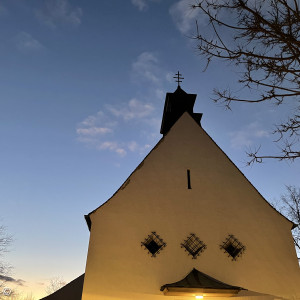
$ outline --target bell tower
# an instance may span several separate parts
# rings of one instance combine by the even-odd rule
[[[180,86],[181,79],[184,79],[179,72],[172,78],[176,78],[176,82],[178,83],[178,87],[174,93],[167,93],[166,95],[164,108],[161,126],[160,133],[165,135],[176,122],[180,118],[184,112],[188,112],[191,116],[199,125],[202,117],[202,113],[194,113],[193,110],[194,105],[197,95],[195,94],[189,94],[184,91]]]

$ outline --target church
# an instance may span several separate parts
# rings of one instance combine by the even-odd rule
[[[174,93],[166,93],[161,129],[162,138],[109,200],[85,216],[90,233],[90,239],[85,274],[81,276],[60,290],[43,299],[48,300],[67,299],[78,300],[156,300],[223,299],[231,297],[248,300],[300,299],[300,270],[291,232],[295,225],[271,206],[218,146],[202,127],[201,122],[202,114],[192,111],[197,95],[186,93],[180,86],[181,78],[178,71],[177,78],[178,86]]]

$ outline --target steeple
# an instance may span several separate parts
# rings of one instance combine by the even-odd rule
[[[162,120],[160,133],[165,135],[175,123],[182,115],[184,112],[188,112],[196,122],[200,125],[201,118],[203,113],[194,113],[193,110],[194,105],[197,95],[195,94],[189,94],[184,91],[180,86],[180,79],[184,79],[179,72],[178,72],[174,78],[177,78],[176,82],[178,83],[178,87],[174,93],[167,93],[166,95],[163,115]]]

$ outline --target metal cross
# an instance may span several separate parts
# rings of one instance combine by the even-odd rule
[[[173,78],[175,78],[177,83],[178,83],[178,87],[180,87],[180,82],[182,82],[182,80],[180,80],[185,78],[181,77],[183,75],[178,72],[180,71],[178,71]]]

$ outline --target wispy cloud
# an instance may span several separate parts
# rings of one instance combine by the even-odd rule
[[[57,28],[61,24],[67,24],[75,27],[80,25],[83,12],[81,8],[72,6],[67,0],[48,0],[44,1],[44,5],[42,8],[35,10],[35,14],[39,21],[44,24],[53,29]]]
[[[140,92],[144,99],[151,99],[152,103],[156,101],[162,102],[165,96],[166,88],[166,83],[168,86],[170,82],[173,82],[173,76],[171,72],[166,70],[163,66],[158,54],[150,51],[146,51],[141,53],[132,64],[131,75],[133,82],[138,85],[136,86],[141,88]],[[151,114],[154,110],[154,106],[150,104],[143,103],[143,107],[142,107],[132,99],[129,106],[130,110],[127,114],[124,110],[123,112],[124,118],[130,118],[130,114],[131,110],[135,113],[135,115],[142,118],[146,116],[148,117],[143,120],[152,126],[154,124],[155,129],[158,122],[159,124],[161,120],[156,118],[151,117]]]
[[[94,136],[101,135],[112,132],[112,130],[111,128],[103,127],[92,127],[88,128],[78,128],[76,133],[88,136]]]
[[[20,32],[15,36],[13,40],[16,46],[19,51],[27,53],[30,52],[36,52],[40,50],[44,49],[44,47],[37,39],[33,38],[33,36],[26,32]]]
[[[105,142],[100,142],[98,146],[97,147],[98,150],[109,150],[114,152],[121,156],[125,156],[127,153],[125,149],[124,150],[124,145],[119,145],[121,144],[115,141],[103,141]]]
[[[118,133],[116,131],[120,130],[131,122],[136,122],[149,125],[147,117],[151,115],[155,108],[151,104],[142,102],[136,99],[132,99],[126,103],[105,106],[104,111],[100,111],[94,115],[90,115],[79,124],[76,130],[78,141],[83,143],[90,147],[100,150],[108,150],[117,154],[122,157],[126,155],[128,151],[133,152],[142,152],[148,149],[148,145],[140,145],[135,141],[127,141],[123,139],[117,138]]]
[[[136,119],[141,119],[145,117],[150,115],[154,110],[154,107],[149,103],[141,103],[143,102],[136,100],[138,99],[131,99],[128,103],[124,104],[116,105],[107,105],[106,107],[109,112],[110,112],[116,117],[124,119],[126,121]]]
[[[24,286],[24,285],[26,281],[19,279],[15,279],[11,277],[2,275],[0,275],[0,281],[8,282],[13,283],[20,286]]]
[[[162,66],[162,63],[159,58],[158,54],[150,51],[146,51],[141,53],[132,64],[132,68],[131,73],[133,82],[138,84],[142,84],[143,88],[144,94],[151,90],[152,94],[151,97],[155,96],[157,98],[161,99],[161,97],[164,93],[162,91],[162,87],[165,83],[169,83],[172,76],[170,71],[166,71]],[[147,86],[149,91],[146,91]]]
[[[160,80],[159,76],[160,76],[159,68],[157,55],[151,52],[142,52],[138,57],[133,63],[132,66],[133,74],[133,78],[137,81],[143,80],[144,81],[149,81],[152,83],[157,84]]]
[[[174,4],[170,7],[169,12],[177,28],[182,34],[186,34],[191,32],[191,31],[195,26],[195,21],[200,14],[200,10],[194,9],[191,8],[191,4],[195,4],[195,1],[187,0],[180,0]]]
[[[99,141],[108,135],[113,133],[114,129],[114,125],[115,125],[103,111],[100,111],[95,114],[89,116],[81,122],[76,130],[78,137],[79,141],[99,148]]]
[[[148,6],[146,0],[131,0],[132,4],[135,6],[141,11],[145,10]]]
[[[131,0],[131,3],[141,11],[146,11],[149,6],[149,2],[160,2],[160,0]]]
[[[269,134],[266,130],[262,129],[259,123],[258,122],[254,122],[243,128],[242,129],[235,131],[234,131],[230,133],[231,140],[230,138],[232,148],[240,149],[244,147],[248,147],[250,146],[259,139],[266,138],[270,135]]]
[[[169,82],[171,75],[163,68],[158,55],[149,51],[140,54],[132,63],[131,74],[134,84],[142,88],[139,96],[133,97],[128,101],[105,105],[101,111],[86,118],[79,124],[76,131],[78,140],[86,145],[95,149],[111,151],[122,157],[131,152],[143,154],[149,149],[151,143],[157,140],[159,133],[159,129],[161,120],[155,113],[155,101],[159,100],[160,105],[164,98],[165,89],[164,85]],[[135,128],[134,137],[132,140],[132,128]]]

